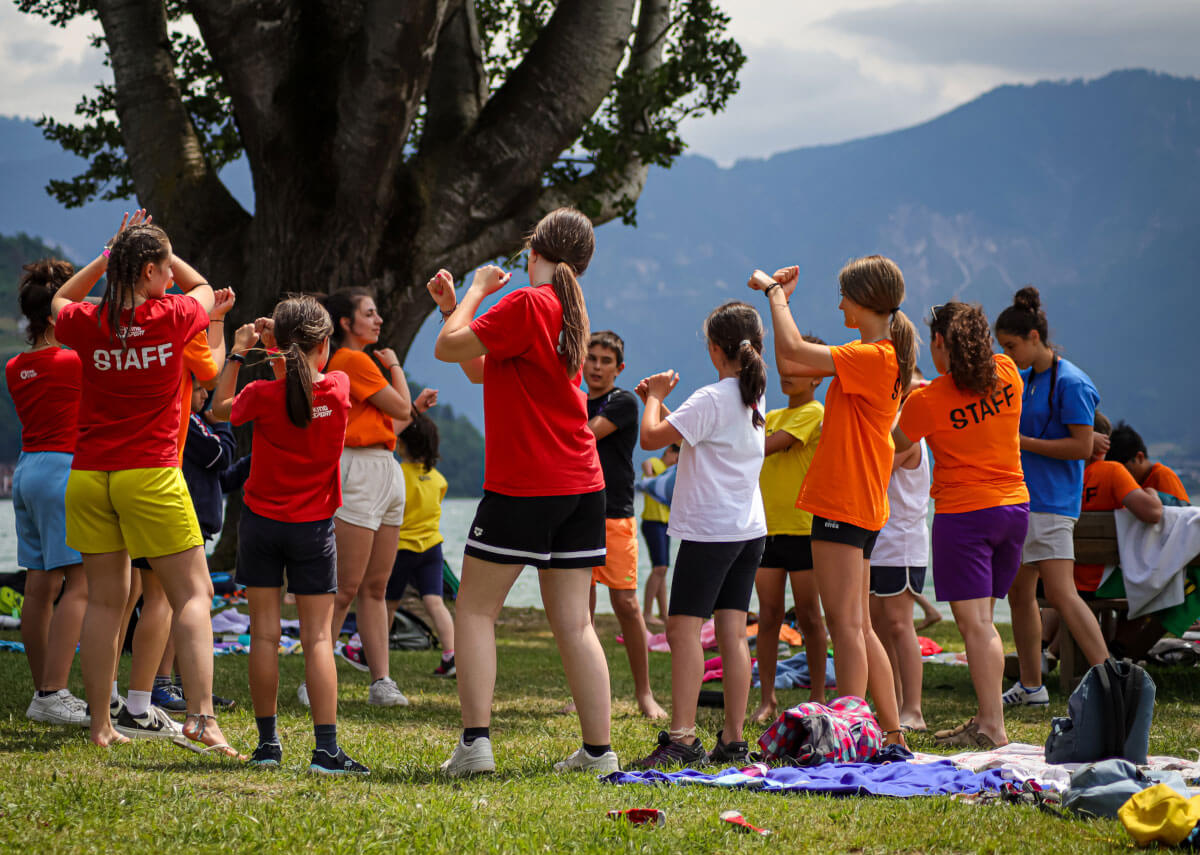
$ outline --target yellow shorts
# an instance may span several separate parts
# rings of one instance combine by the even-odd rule
[[[204,544],[195,512],[181,469],[171,468],[146,468],[115,471],[71,470],[66,491],[66,537],[68,544],[81,553],[102,553],[128,550],[131,558],[151,558],[174,554]]]
[[[621,519],[606,519],[606,565],[593,568],[593,583],[600,583],[614,590],[637,590],[637,575],[638,549],[635,517]]]

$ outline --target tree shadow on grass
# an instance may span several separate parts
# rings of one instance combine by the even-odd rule
[[[32,729],[27,731],[10,733],[0,736],[0,753],[39,752],[47,752],[56,750],[68,744],[77,744],[81,737],[86,739],[87,729],[65,727],[61,729],[51,730]]]

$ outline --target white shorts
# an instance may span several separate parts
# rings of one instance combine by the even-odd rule
[[[335,518],[376,532],[382,526],[400,526],[403,522],[405,503],[405,483],[402,469],[392,452],[383,448],[371,448],[345,447],[342,452],[340,464],[343,504],[335,513]]]
[[[1032,511],[1029,515],[1029,524],[1022,551],[1022,564],[1030,564],[1047,560],[1074,560],[1073,532],[1076,522],[1075,518],[1057,514]]]

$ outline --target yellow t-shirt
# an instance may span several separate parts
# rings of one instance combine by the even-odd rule
[[[440,528],[441,504],[449,487],[446,479],[436,468],[426,471],[423,464],[415,462],[402,462],[401,467],[405,478],[406,498],[403,521],[399,533],[398,550],[423,552],[444,541]]]
[[[812,514],[796,507],[796,501],[816,450],[821,431],[824,408],[820,402],[813,401],[797,407],[773,410],[767,414],[765,428],[767,438],[780,430],[790,434],[796,441],[786,449],[765,457],[760,476],[760,484],[769,535],[810,535],[812,528]]]
[[[643,521],[651,521],[667,523],[670,515],[669,508],[651,497],[648,493],[644,493],[644,507],[642,517]],[[668,469],[660,458],[650,458],[649,462],[654,476],[660,475]]]

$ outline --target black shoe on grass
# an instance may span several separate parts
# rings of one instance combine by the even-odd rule
[[[643,769],[656,769],[675,766],[695,766],[704,765],[707,761],[707,755],[699,738],[693,743],[689,744],[673,741],[667,731],[660,731],[658,737],[658,746],[647,756],[632,763],[632,768]]]
[[[348,774],[366,775],[370,772],[369,768],[352,759],[339,747],[337,752],[334,756],[321,749],[314,749],[309,770],[319,774],[341,775]]]
[[[256,766],[271,768],[280,766],[282,759],[282,750],[280,742],[263,742],[258,745],[247,764]]]

